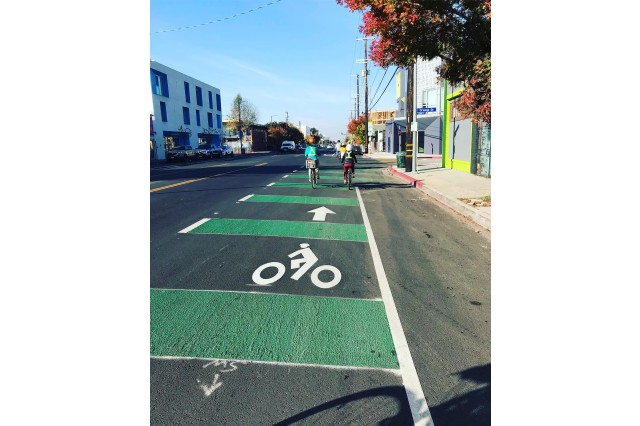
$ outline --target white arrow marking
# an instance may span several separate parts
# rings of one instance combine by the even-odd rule
[[[328,214],[334,214],[336,213],[327,208],[323,206],[309,211],[307,212],[314,213],[313,221],[325,221],[327,213]]]

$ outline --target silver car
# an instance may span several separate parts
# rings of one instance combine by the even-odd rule
[[[176,161],[189,161],[193,160],[196,156],[196,152],[192,148],[191,146],[187,145],[181,146],[176,146],[171,149],[167,152],[166,157],[167,162]]]
[[[233,157],[233,149],[228,145],[223,145],[222,148],[222,157]]]

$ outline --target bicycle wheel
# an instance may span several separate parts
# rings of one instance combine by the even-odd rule
[[[353,174],[351,167],[348,172],[347,177],[348,189],[351,190],[352,188],[352,172]]]
[[[317,185],[317,173],[315,168],[311,169],[308,170],[310,170],[311,184],[312,188],[314,188],[315,189]]]

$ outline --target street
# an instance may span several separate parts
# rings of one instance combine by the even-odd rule
[[[359,157],[353,191],[343,185],[340,161],[329,154],[320,158],[320,186],[312,190],[303,166],[303,155],[262,153],[232,159],[153,166],[151,178],[151,424],[414,424],[490,424],[490,241],[488,233],[456,217],[418,191],[386,174],[383,163]]]

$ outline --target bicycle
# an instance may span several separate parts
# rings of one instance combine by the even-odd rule
[[[317,185],[317,181],[318,171],[316,165],[315,160],[307,158],[306,162],[306,166],[309,171],[309,181],[311,182],[311,186],[315,189]]]
[[[345,185],[348,185],[348,189],[351,190],[353,186],[352,184],[353,174],[353,167],[349,167],[347,172],[347,176],[346,180]]]

